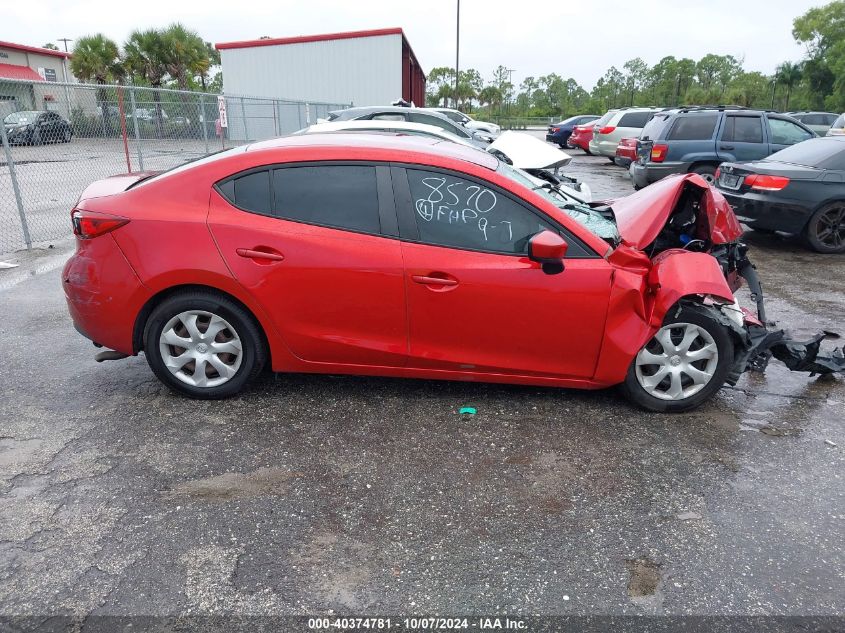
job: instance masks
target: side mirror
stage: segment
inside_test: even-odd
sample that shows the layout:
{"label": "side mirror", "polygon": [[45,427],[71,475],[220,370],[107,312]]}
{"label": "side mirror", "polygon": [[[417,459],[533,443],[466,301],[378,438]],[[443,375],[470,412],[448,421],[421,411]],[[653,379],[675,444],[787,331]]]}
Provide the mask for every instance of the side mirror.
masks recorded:
{"label": "side mirror", "polygon": [[567,242],[558,234],[548,230],[544,230],[531,237],[528,242],[528,257],[533,261],[540,263],[544,273],[549,274],[558,274],[564,271],[564,264],[563,260],[566,255],[568,248]]}

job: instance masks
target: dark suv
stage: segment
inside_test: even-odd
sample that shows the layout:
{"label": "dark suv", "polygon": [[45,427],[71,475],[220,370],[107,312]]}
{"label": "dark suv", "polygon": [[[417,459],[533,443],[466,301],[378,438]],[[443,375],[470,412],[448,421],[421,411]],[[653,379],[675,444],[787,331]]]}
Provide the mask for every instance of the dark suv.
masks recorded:
{"label": "dark suv", "polygon": [[736,106],[720,107],[694,107],[669,109],[656,113],[643,129],[637,147],[637,160],[632,163],[629,169],[635,189],[639,189],[670,174],[681,173],[698,173],[712,184],[716,168],[723,162],[741,162],[761,159],[788,146],[816,136],[812,130],[788,116],[770,111],[744,109]]}

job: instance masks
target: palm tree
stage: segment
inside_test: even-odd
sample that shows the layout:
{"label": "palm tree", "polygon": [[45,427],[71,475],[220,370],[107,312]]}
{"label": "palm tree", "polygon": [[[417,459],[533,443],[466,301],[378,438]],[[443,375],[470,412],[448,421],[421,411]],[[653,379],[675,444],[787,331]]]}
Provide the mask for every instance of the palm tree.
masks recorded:
{"label": "palm tree", "polygon": [[162,115],[160,89],[167,74],[166,46],[162,33],[153,29],[143,31],[133,31],[124,45],[124,64],[128,72],[147,83],[153,88],[153,98],[155,105],[155,118],[157,131],[160,137],[162,133]]}
{"label": "palm tree", "polygon": [[790,95],[792,87],[796,85],[802,78],[802,69],[800,64],[787,61],[779,65],[776,71],[777,82],[786,86],[786,93],[784,110],[788,110]]}
{"label": "palm tree", "polygon": [[167,72],[177,83],[181,90],[189,90],[189,80],[194,77],[206,75],[210,66],[209,53],[205,43],[196,32],[190,30],[178,23],[174,23],[165,30],[162,34],[165,50],[165,56]]}
{"label": "palm tree", "polygon": [[[124,75],[124,70],[120,59],[118,46],[114,41],[101,34],[91,36],[86,36],[77,40],[70,62],[71,72],[78,78],[84,81],[105,85],[110,82],[119,82]],[[109,128],[109,120],[111,115],[108,102],[106,89],[97,89],[97,99],[103,112],[103,131],[105,135]]]}

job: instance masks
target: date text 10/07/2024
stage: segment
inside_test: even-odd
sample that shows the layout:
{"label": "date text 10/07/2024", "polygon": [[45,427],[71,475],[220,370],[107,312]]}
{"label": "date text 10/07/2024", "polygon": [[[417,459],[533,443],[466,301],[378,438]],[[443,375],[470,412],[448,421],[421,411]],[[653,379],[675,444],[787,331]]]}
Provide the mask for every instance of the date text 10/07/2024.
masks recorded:
{"label": "date text 10/07/2024", "polygon": [[323,617],[321,618],[309,618],[307,624],[309,630],[369,631],[378,630],[423,631],[454,630],[527,630],[528,624],[524,620],[505,617],[484,617],[464,618],[428,617],[392,618],[366,617]]}

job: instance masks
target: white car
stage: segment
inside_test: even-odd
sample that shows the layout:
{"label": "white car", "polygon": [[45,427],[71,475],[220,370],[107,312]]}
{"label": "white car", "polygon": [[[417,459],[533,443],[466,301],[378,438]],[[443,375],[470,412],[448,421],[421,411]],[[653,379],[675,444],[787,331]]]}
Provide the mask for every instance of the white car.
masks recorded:
{"label": "white car", "polygon": [[479,130],[487,133],[493,137],[497,137],[501,132],[501,127],[493,123],[474,120],[466,114],[456,109],[444,108],[426,108],[440,113],[469,129]]}
{"label": "white car", "polygon": [[592,202],[590,187],[585,183],[558,173],[559,169],[571,162],[571,155],[528,134],[510,131],[504,132],[491,144],[482,150],[472,143],[436,126],[402,121],[370,120],[350,120],[319,123],[295,132],[294,134],[307,134],[345,131],[378,132],[404,135],[434,137],[491,153],[525,172],[526,176],[534,181],[537,186],[555,185],[576,202]]}

